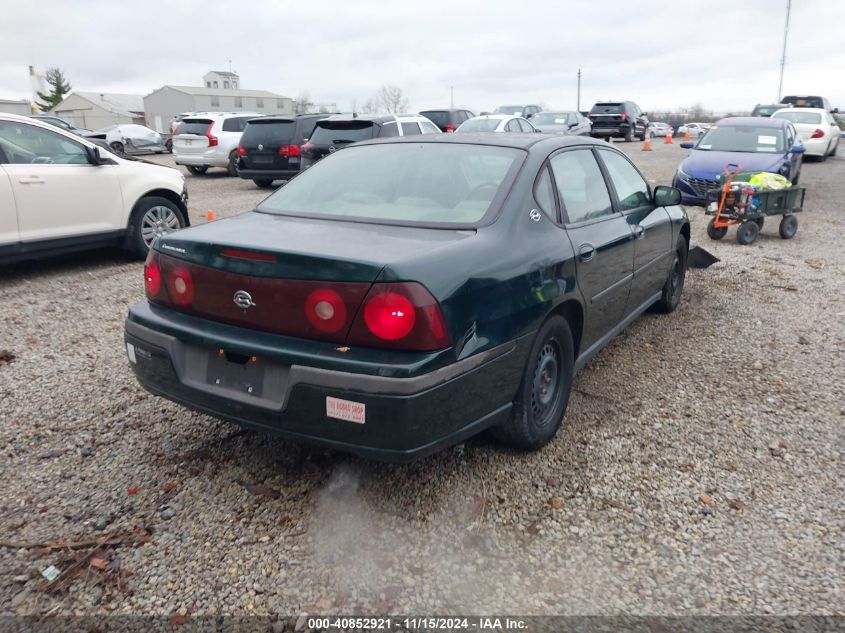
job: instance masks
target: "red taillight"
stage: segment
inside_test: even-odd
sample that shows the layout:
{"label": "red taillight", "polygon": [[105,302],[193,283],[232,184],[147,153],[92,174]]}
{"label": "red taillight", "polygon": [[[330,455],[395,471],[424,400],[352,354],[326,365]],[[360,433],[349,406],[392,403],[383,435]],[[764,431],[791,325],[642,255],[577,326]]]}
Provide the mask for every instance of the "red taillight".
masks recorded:
{"label": "red taillight", "polygon": [[279,147],[278,154],[280,156],[295,157],[299,157],[301,154],[300,147],[297,145],[283,145]]}
{"label": "red taillight", "polygon": [[171,271],[168,277],[168,290],[171,300],[177,305],[186,306],[192,303],[194,295],[194,287],[193,280],[190,273],[186,267],[178,267]]}
{"label": "red taillight", "polygon": [[627,113],[623,113],[621,114],[620,115],[620,120],[625,121],[626,121],[628,117]]}
{"label": "red taillight", "polygon": [[451,123],[447,123],[446,127],[446,131],[447,133],[454,132],[455,128],[454,127]]}
{"label": "red taillight", "polygon": [[824,137],[824,131],[821,129],[816,129],[813,133],[810,138],[815,139]]}
{"label": "red taillight", "polygon": [[320,332],[333,333],[337,332],[347,323],[347,310],[345,302],[338,292],[327,288],[323,288],[310,293],[306,298],[304,308],[306,317],[311,325]]}
{"label": "red taillight", "polygon": [[448,332],[438,303],[422,285],[414,282],[376,283],[371,288],[353,324],[348,337],[348,344],[420,351],[432,351],[449,346]]}
{"label": "red taillight", "polygon": [[212,121],[209,125],[204,135],[208,138],[208,146],[213,147],[218,145],[218,141],[217,137],[213,136],[211,133],[214,124]]}
{"label": "red taillight", "polygon": [[238,145],[235,152],[238,157],[242,157],[247,156],[247,151],[245,147],[241,145]]}
{"label": "red taillight", "polygon": [[152,250],[144,267],[144,275],[145,289],[148,297],[152,298],[158,295],[161,289],[161,277],[160,270],[153,251]]}

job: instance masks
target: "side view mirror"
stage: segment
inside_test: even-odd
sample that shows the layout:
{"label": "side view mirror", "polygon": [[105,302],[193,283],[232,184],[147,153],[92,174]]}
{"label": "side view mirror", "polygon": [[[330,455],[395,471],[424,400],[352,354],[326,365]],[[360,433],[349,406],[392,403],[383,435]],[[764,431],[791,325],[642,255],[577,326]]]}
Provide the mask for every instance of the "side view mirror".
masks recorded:
{"label": "side view mirror", "polygon": [[681,204],[682,198],[681,191],[674,187],[662,185],[655,187],[653,195],[654,203],[658,206],[664,207],[667,206],[673,206]]}
{"label": "side view mirror", "polygon": [[102,165],[104,162],[102,158],[98,147],[90,147],[86,146],[85,148],[89,163],[96,166]]}
{"label": "side view mirror", "polygon": [[839,109],[837,108],[833,108],[831,112],[834,114],[835,114],[839,113]]}
{"label": "side view mirror", "polygon": [[802,145],[798,144],[794,145],[793,145],[791,149],[791,153],[800,154],[804,153],[806,148]]}
{"label": "side view mirror", "polygon": [[689,141],[685,141],[680,144],[680,147],[686,149],[690,149],[694,148],[695,144],[694,143]]}

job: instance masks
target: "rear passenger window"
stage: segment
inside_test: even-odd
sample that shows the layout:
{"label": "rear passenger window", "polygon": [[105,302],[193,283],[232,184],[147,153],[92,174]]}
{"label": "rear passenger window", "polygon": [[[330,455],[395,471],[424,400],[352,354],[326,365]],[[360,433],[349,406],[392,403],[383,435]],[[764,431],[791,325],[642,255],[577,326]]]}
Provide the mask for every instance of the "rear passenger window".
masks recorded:
{"label": "rear passenger window", "polygon": [[224,120],[222,127],[222,131],[227,132],[235,132],[242,131],[243,127],[242,127],[240,118],[230,118]]}
{"label": "rear passenger window", "polygon": [[505,128],[506,132],[521,132],[518,121],[517,119],[511,119],[507,124]]}
{"label": "rear passenger window", "polygon": [[553,185],[549,172],[548,167],[544,167],[541,172],[535,184],[534,194],[537,202],[540,207],[552,221],[557,222]]}
{"label": "rear passenger window", "polygon": [[534,128],[533,127],[527,120],[519,119],[518,121],[522,132],[528,132],[526,133],[534,132]]}
{"label": "rear passenger window", "polygon": [[399,131],[398,126],[396,122],[389,122],[382,125],[379,137],[395,137],[399,136]]}
{"label": "rear passenger window", "polygon": [[647,183],[632,164],[624,157],[614,151],[602,150],[600,155],[607,169],[611,182],[614,187],[622,211],[635,209],[651,204],[651,199]]}
{"label": "rear passenger window", "polygon": [[609,194],[601,171],[591,150],[574,150],[560,153],[549,160],[568,223],[576,223],[611,215],[613,211]]}
{"label": "rear passenger window", "polygon": [[420,124],[423,134],[428,134],[439,133],[440,129],[435,126],[435,125],[428,121],[421,121]]}
{"label": "rear passenger window", "polygon": [[422,134],[421,133],[419,126],[416,122],[402,122],[401,127],[403,136],[416,135]]}

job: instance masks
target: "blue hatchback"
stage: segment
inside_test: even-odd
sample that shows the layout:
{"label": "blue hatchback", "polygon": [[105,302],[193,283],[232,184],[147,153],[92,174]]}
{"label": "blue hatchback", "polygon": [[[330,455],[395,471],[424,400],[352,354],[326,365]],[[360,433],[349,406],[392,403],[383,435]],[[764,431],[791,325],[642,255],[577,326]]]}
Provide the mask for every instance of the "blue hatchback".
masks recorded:
{"label": "blue hatchback", "polygon": [[790,179],[794,184],[798,182],[804,147],[793,125],[787,120],[756,117],[728,117],[720,120],[703,136],[695,143],[689,142],[681,143],[681,147],[694,150],[679,166],[671,184],[682,192],[684,204],[705,205],[707,190],[718,188],[719,178],[728,164],[738,165],[742,171],[766,171],[780,174]]}

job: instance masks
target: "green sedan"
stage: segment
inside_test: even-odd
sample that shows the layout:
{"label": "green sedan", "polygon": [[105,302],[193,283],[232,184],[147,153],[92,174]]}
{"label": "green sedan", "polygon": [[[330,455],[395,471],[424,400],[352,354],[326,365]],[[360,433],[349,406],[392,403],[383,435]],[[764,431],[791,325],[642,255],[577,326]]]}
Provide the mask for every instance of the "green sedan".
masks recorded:
{"label": "green sedan", "polygon": [[684,285],[690,229],[677,189],[649,186],[627,156],[601,140],[536,134],[468,134],[380,139],[348,146],[312,166],[245,214],[160,236],[154,244],[144,268],[146,300],[131,307],[124,329],[129,363],[145,389],[183,405],[244,426],[384,460],[403,461],[425,456],[488,429],[508,445],[533,451],[550,442],[564,419],[574,373],[647,308],[669,313],[678,306]]}

